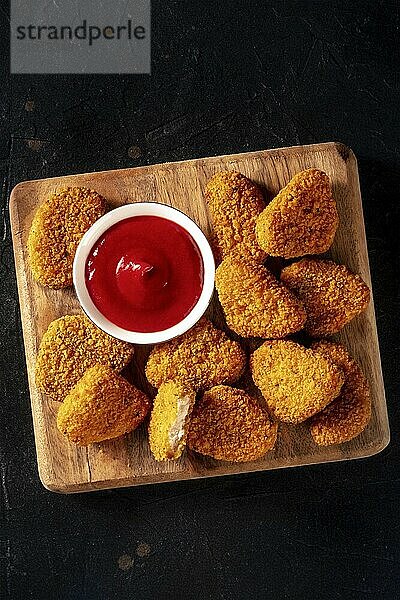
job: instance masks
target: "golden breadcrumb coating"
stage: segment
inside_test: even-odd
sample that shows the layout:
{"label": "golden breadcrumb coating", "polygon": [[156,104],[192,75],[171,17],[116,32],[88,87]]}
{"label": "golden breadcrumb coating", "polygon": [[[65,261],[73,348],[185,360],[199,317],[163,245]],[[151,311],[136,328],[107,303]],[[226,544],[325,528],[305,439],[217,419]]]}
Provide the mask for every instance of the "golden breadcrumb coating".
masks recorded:
{"label": "golden breadcrumb coating", "polygon": [[70,441],[81,446],[119,437],[134,430],[144,419],[150,408],[150,402],[144,393],[133,386],[107,366],[101,365],[96,365],[86,371],[83,376],[68,394],[58,411],[57,420],[57,426],[60,432],[67,436]]}
{"label": "golden breadcrumb coating", "polygon": [[29,262],[35,279],[42,285],[57,289],[72,286],[72,267],[77,247],[84,234],[98,218],[106,212],[106,200],[96,192],[83,187],[75,187],[60,190],[50,196],[36,211],[29,234],[27,243]]}
{"label": "golden breadcrumb coating", "polygon": [[256,240],[255,229],[256,219],[265,207],[262,191],[259,187],[241,173],[232,171],[216,173],[208,183],[206,189],[206,198],[214,228],[213,237],[213,245],[216,252],[216,258],[218,260],[237,250],[241,256],[249,256],[262,261],[265,257],[265,253],[259,246]]}
{"label": "golden breadcrumb coating", "polygon": [[269,407],[273,412],[277,419],[290,423],[300,423],[321,410],[339,395],[344,379],[341,369],[319,353],[291,341],[276,340],[266,342],[254,352],[251,358],[251,368],[254,381],[261,391]]}
{"label": "golden breadcrumb coating", "polygon": [[178,381],[170,381],[161,385],[155,398],[150,420],[149,429],[149,440],[150,448],[156,460],[160,461],[179,458],[181,455],[186,443],[187,431],[191,413],[195,402],[195,391]]}
{"label": "golden breadcrumb coating", "polygon": [[130,344],[118,340],[110,336],[99,329],[84,315],[76,315],[74,316],[65,316],[51,322],[41,341],[37,358],[35,371],[36,383],[39,390],[47,394],[54,400],[62,401],[88,368],[98,364],[109,366],[117,371],[121,371],[132,359],[134,350]]}
{"label": "golden breadcrumb coating", "polygon": [[267,412],[258,404],[257,400],[242,390],[223,385],[219,385],[207,391],[195,406],[190,423],[187,444],[190,449],[218,460],[241,462],[257,460],[274,447],[277,436],[277,423],[272,422]]}
{"label": "golden breadcrumb coating", "polygon": [[258,243],[269,255],[290,258],[302,256],[308,254],[318,254],[326,252],[332,244],[339,221],[335,200],[332,195],[329,177],[323,172],[317,169],[309,169],[296,174],[293,178],[268,205],[257,219],[256,234]]}
{"label": "golden breadcrumb coating", "polygon": [[242,260],[238,255],[230,255],[217,267],[215,283],[228,326],[239,335],[247,337],[282,338],[301,329],[306,319],[306,314],[301,302],[262,265],[250,260]]}
{"label": "golden breadcrumb coating", "polygon": [[346,442],[358,436],[368,425],[371,415],[371,403],[369,387],[368,383],[358,364],[350,356],[345,348],[339,344],[323,340],[312,344],[312,349],[333,361],[344,372],[345,380],[340,395],[321,412],[312,417],[310,424],[310,431],[315,442],[321,446],[326,446]]}
{"label": "golden breadcrumb coating", "polygon": [[161,384],[171,380],[179,380],[196,390],[209,388],[220,383],[234,383],[242,374],[246,365],[246,357],[244,351],[238,343],[229,339],[224,332],[214,327],[212,323],[203,317],[193,328],[181,336],[162,344],[155,346],[150,355],[146,367],[146,376],[150,383],[155,387],[159,388]]}
{"label": "golden breadcrumb coating", "polygon": [[307,320],[305,326],[306,331],[312,336],[318,337],[332,334],[339,331],[353,318],[367,308],[370,300],[370,293],[369,289],[360,276],[352,273],[346,266],[337,264],[328,260],[304,259],[283,269],[280,280],[301,299],[304,305],[307,315]]}

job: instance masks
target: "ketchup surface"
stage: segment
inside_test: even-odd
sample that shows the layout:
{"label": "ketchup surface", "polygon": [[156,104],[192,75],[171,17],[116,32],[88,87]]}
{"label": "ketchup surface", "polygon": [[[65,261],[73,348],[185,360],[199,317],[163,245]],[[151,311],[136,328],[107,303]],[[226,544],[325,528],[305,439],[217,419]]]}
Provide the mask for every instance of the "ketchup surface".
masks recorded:
{"label": "ketchup surface", "polygon": [[138,332],[155,332],[164,330],[177,324],[187,316],[198,301],[202,291],[204,274],[202,257],[195,242],[188,232],[179,225],[167,219],[155,216],[135,216],[118,222],[109,229],[96,241],[88,256],[85,269],[86,284],[90,297],[100,312],[114,324],[128,330]]}

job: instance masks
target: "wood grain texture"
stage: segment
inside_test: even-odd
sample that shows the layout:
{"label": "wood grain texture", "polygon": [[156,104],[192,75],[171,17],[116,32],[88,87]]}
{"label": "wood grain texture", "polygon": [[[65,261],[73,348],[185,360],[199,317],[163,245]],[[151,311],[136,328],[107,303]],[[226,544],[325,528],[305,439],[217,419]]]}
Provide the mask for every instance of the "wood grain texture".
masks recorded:
{"label": "wood grain texture", "polygon": [[[103,195],[113,208],[128,202],[155,201],[171,205],[182,210],[198,223],[206,234],[210,234],[211,226],[203,194],[207,180],[218,170],[238,170],[264,187],[268,198],[276,194],[297,171],[312,167],[320,168],[330,176],[340,216],[340,226],[330,253],[333,259],[346,265],[371,285],[356,159],[348,148],[337,142],[216,157],[112,171],[69,176],[21,183],[15,187],[11,195],[10,208],[14,249],[39,470],[41,481],[48,489],[65,493],[238,473],[370,456],[382,450],[390,440],[373,303],[368,310],[348,324],[336,338],[347,346],[351,354],[358,360],[370,382],[373,408],[371,423],[359,438],[340,446],[321,448],[315,445],[305,425],[296,426],[280,425],[277,446],[259,461],[241,464],[225,463],[187,452],[178,461],[158,463],[152,458],[147,441],[146,424],[131,434],[117,440],[84,448],[73,447],[57,430],[55,418],[59,404],[37,391],[34,380],[35,358],[42,335],[52,320],[66,314],[78,314],[80,309],[73,290],[52,290],[42,287],[34,281],[27,263],[26,240],[36,207],[54,190],[69,185],[91,187]],[[137,347],[131,371],[128,375],[144,390],[154,395],[144,376],[144,364],[150,348]],[[208,313],[219,326],[224,326],[218,302],[214,299]]]}

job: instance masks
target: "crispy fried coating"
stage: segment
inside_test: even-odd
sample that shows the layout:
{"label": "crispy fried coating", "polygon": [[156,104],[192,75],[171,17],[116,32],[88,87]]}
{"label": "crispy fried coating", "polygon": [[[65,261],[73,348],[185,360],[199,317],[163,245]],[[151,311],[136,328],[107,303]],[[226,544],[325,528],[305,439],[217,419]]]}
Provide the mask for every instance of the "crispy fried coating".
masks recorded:
{"label": "crispy fried coating", "polygon": [[160,461],[179,458],[181,455],[186,443],[187,431],[191,413],[195,402],[195,391],[178,381],[170,381],[161,385],[155,398],[150,420],[149,429],[149,440],[150,448],[156,460]]}
{"label": "crispy fried coating", "polygon": [[150,355],[146,367],[146,377],[152,385],[159,388],[161,384],[171,380],[179,380],[196,390],[209,388],[220,383],[234,383],[242,374],[246,365],[246,357],[244,351],[238,343],[229,339],[224,332],[214,327],[212,323],[203,317],[193,328],[181,336],[162,344],[155,346]]}
{"label": "crispy fried coating", "polygon": [[269,407],[273,412],[277,419],[290,423],[300,423],[320,411],[339,395],[344,379],[341,369],[319,353],[291,341],[279,340],[267,341],[252,354],[251,361],[251,368],[254,381],[262,393]]}
{"label": "crispy fried coating", "polygon": [[346,266],[337,264],[328,260],[304,259],[283,269],[280,280],[301,299],[304,305],[307,315],[307,320],[305,326],[306,331],[312,336],[318,337],[332,334],[339,331],[353,318],[367,308],[370,300],[370,293],[369,289],[360,276],[352,273]]}
{"label": "crispy fried coating", "polygon": [[130,344],[117,340],[100,330],[85,315],[75,315],[73,316],[65,316],[51,322],[41,341],[37,358],[35,371],[36,383],[39,390],[47,394],[54,400],[63,401],[66,396],[88,368],[92,367],[97,364],[102,364],[110,367],[117,371],[121,371],[132,359],[134,350]]}
{"label": "crispy fried coating", "polygon": [[255,227],[257,217],[263,211],[265,204],[261,189],[241,173],[233,171],[216,173],[208,183],[206,189],[206,198],[214,229],[213,244],[216,255],[218,261],[234,251],[243,256],[249,256],[262,261],[265,257],[265,253],[259,246],[256,240]]}
{"label": "crispy fried coating", "polygon": [[150,402],[144,393],[137,389],[106,365],[96,365],[86,371],[83,376],[71,390],[58,410],[57,421],[57,428],[72,442],[81,446],[119,437],[134,430],[144,419],[150,408]]}
{"label": "crispy fried coating", "polygon": [[242,390],[223,385],[219,385],[207,391],[195,406],[190,423],[187,444],[190,449],[218,460],[237,462],[253,461],[263,456],[274,447],[277,435],[277,423],[272,422],[267,412],[258,404],[257,400]]}
{"label": "crispy fried coating", "polygon": [[84,234],[96,220],[106,212],[106,200],[95,191],[82,187],[74,187],[60,190],[50,196],[36,211],[29,234],[27,243],[29,263],[35,278],[42,285],[57,289],[72,286],[72,268],[76,250],[79,243]]}
{"label": "crispy fried coating", "polygon": [[312,344],[312,349],[333,361],[344,372],[345,380],[339,396],[321,412],[315,415],[310,421],[310,431],[315,442],[321,446],[326,446],[346,442],[358,436],[368,425],[371,415],[371,402],[368,382],[355,360],[351,358],[346,349],[340,344],[324,340]]}
{"label": "crispy fried coating", "polygon": [[332,244],[339,221],[335,200],[332,195],[329,177],[323,172],[317,169],[309,169],[296,174],[293,178],[268,205],[257,219],[256,228],[256,234],[258,243],[268,255],[289,258],[302,256],[308,254],[318,254],[326,252]]}
{"label": "crispy fried coating", "polygon": [[215,280],[220,302],[226,318],[227,325],[240,336],[247,337],[282,338],[301,329],[306,319],[306,314],[301,302],[262,265],[250,260],[242,260],[238,255],[229,255],[217,268]]}

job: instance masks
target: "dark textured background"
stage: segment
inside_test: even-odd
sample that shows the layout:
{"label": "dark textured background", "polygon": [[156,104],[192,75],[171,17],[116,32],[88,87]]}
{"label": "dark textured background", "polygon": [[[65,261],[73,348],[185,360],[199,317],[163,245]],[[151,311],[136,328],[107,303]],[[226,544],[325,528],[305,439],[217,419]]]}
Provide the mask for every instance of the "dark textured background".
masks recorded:
{"label": "dark textured background", "polygon": [[[179,599],[389,599],[399,598],[400,572],[398,352],[399,348],[399,274],[400,100],[399,85],[400,9],[397,1],[243,1],[185,2],[153,0],[152,76],[9,76],[7,14],[1,9],[0,174],[2,178],[0,291],[1,547],[1,599]],[[225,478],[70,496],[55,495],[43,489],[38,479],[7,208],[10,189],[20,180],[218,154],[333,140],[350,145],[358,157],[383,364],[393,442],[383,453],[370,459]]]}

